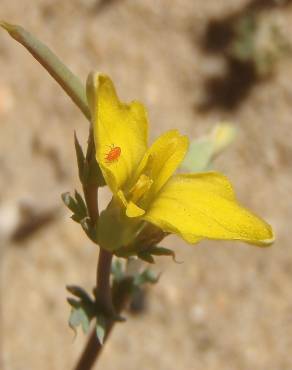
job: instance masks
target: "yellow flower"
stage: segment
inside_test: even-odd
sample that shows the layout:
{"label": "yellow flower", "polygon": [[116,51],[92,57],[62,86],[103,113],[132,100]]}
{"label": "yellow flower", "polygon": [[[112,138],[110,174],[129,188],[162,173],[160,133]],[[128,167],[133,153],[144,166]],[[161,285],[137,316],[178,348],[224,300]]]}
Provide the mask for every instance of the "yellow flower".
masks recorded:
{"label": "yellow flower", "polygon": [[147,114],[143,105],[135,101],[130,104],[120,102],[110,77],[102,74],[93,73],[88,77],[87,94],[92,117],[96,150],[96,157],[106,182],[113,194],[113,200],[105,211],[101,214],[98,237],[102,247],[114,250],[123,246],[135,236],[145,221],[158,227],[165,232],[178,234],[189,243],[195,243],[203,239],[238,240],[262,246],[266,246],[272,243],[274,239],[272,228],[264,221],[237,203],[232,186],[226,177],[216,172],[193,174],[174,174],[188,150],[189,140],[175,129],[162,134],[149,148],[148,143],[148,125]]}

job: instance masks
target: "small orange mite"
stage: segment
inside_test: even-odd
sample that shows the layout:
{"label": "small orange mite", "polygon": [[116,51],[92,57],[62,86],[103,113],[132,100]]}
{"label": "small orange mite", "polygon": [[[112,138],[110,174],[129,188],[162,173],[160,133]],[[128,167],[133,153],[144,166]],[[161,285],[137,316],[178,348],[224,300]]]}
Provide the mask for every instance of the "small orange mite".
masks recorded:
{"label": "small orange mite", "polygon": [[117,146],[112,145],[111,147],[110,145],[110,151],[106,154],[105,159],[107,162],[108,163],[112,163],[116,161],[117,161],[121,154],[121,148]]}

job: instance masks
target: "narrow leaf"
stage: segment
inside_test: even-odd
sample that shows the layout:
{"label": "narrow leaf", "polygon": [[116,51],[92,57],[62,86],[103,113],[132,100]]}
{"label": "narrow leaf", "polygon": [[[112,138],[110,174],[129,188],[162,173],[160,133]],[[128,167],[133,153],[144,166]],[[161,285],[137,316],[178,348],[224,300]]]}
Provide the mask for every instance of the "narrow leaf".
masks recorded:
{"label": "narrow leaf", "polygon": [[83,183],[84,175],[84,165],[85,157],[81,146],[77,138],[76,132],[74,132],[74,141],[76,154],[79,173],[79,178],[81,182],[82,183]]}
{"label": "narrow leaf", "polygon": [[106,332],[106,320],[104,316],[100,315],[97,316],[96,329],[96,334],[97,338],[99,341],[101,345],[103,345]]}
{"label": "narrow leaf", "polygon": [[143,251],[144,252],[139,252],[137,256],[141,259],[144,260],[144,261],[152,264],[156,262],[155,261],[152,255],[150,254],[146,251],[145,252]]}
{"label": "narrow leaf", "polygon": [[178,261],[177,262],[175,253],[173,250],[163,247],[155,246],[153,246],[149,248],[146,251],[152,255],[157,256],[171,256],[174,262],[179,263],[183,263]]}
{"label": "narrow leaf", "polygon": [[146,250],[152,255],[161,256],[173,256],[171,257],[175,258],[175,252],[167,248],[155,246],[153,246]]}
{"label": "narrow leaf", "polygon": [[78,308],[80,305],[80,301],[70,297],[69,298],[68,296],[67,301],[71,307],[76,308]]}
{"label": "narrow leaf", "polygon": [[66,288],[71,294],[81,299],[82,301],[90,303],[94,303],[93,301],[87,292],[82,288],[78,286],[72,285],[67,285]]}
{"label": "narrow leaf", "polygon": [[60,60],[49,48],[22,27],[17,25],[13,25],[2,21],[0,25],[3,28],[10,34],[10,36],[23,45],[33,56],[48,72],[52,76],[84,114],[89,121],[90,119],[90,113],[87,101],[85,89],[82,83]]}
{"label": "narrow leaf", "polygon": [[83,329],[84,334],[87,334],[89,330],[90,323],[90,319],[82,306],[78,307],[80,308],[72,308],[69,319],[69,325],[75,333],[76,335],[76,329],[80,324],[82,327],[82,331]]}
{"label": "narrow leaf", "polygon": [[75,198],[79,208],[79,213],[82,218],[88,216],[87,209],[85,202],[80,194],[75,190]]}
{"label": "narrow leaf", "polygon": [[91,226],[89,218],[85,218],[81,220],[80,219],[80,223],[83,229],[90,240],[96,244],[97,244],[97,234],[96,227]]}
{"label": "narrow leaf", "polygon": [[159,275],[158,275],[153,271],[150,269],[145,269],[142,273],[137,275],[134,279],[134,285],[138,287],[140,287],[146,283],[150,283],[152,284],[157,283],[159,279]]}
{"label": "narrow leaf", "polygon": [[61,194],[61,197],[64,203],[67,207],[68,208],[74,213],[78,213],[78,206],[76,202],[72,196],[71,196],[69,192],[64,192],[66,193]]}
{"label": "narrow leaf", "polygon": [[116,281],[120,281],[124,278],[125,274],[123,268],[123,266],[120,260],[119,259],[115,259],[112,264],[111,267],[111,273]]}
{"label": "narrow leaf", "polygon": [[205,136],[191,142],[188,152],[181,166],[192,172],[200,172],[208,170],[212,164],[213,161],[216,156],[224,151],[234,140],[236,136],[236,128],[231,124],[223,122],[215,126],[211,132]]}
{"label": "narrow leaf", "polygon": [[87,184],[94,185],[101,187],[105,186],[106,184],[104,179],[100,168],[94,156],[88,163],[88,160],[85,160],[84,171],[84,180]]}
{"label": "narrow leaf", "polygon": [[208,137],[203,138],[193,141],[190,145],[189,150],[182,164],[182,167],[190,171],[195,172],[200,172],[208,169],[212,157],[213,151],[213,141]]}
{"label": "narrow leaf", "polygon": [[87,210],[85,203],[80,194],[76,191],[75,190],[75,195],[76,199],[75,199],[71,196],[69,192],[63,193],[61,196],[64,203],[73,213],[71,217],[75,222],[80,223],[85,219],[88,217]]}

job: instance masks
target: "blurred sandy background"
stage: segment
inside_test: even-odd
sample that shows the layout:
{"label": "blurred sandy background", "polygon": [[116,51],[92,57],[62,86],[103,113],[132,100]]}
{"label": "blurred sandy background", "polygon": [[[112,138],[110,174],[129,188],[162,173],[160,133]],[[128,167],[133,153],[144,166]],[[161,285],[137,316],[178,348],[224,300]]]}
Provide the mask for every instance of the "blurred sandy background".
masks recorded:
{"label": "blurred sandy background", "polygon": [[[264,81],[258,81],[246,70],[230,73],[220,36],[230,15],[243,14],[249,8],[255,6],[267,22],[275,21],[287,37],[292,34],[292,5],[273,6],[273,1],[223,0],[121,0],[98,3],[98,0],[0,0],[0,18],[21,24],[50,46],[72,70],[84,80],[91,69],[107,72],[112,77],[123,100],[140,99],[148,108],[151,125],[151,140],[169,128],[176,128],[192,137],[207,133],[219,119],[235,122],[239,130],[238,140],[216,162],[216,169],[228,175],[234,184],[240,200],[271,223],[277,232],[277,241],[273,247],[265,250],[238,243],[205,242],[196,247],[190,247],[174,237],[165,240],[164,245],[175,249],[178,260],[184,260],[185,264],[174,264],[171,259],[161,258],[157,267],[163,274],[159,284],[149,290],[145,312],[135,316],[129,314],[127,323],[117,325],[104,351],[98,368],[105,370],[178,370],[189,369],[220,370],[292,370],[292,262],[291,239],[292,149],[291,141],[292,59],[279,60],[274,75]],[[86,340],[81,332],[75,341],[67,323],[69,308],[66,299],[65,284],[79,284],[90,289],[94,285],[97,250],[84,236],[80,228],[69,219],[69,214],[61,204],[60,193],[78,187],[72,131],[76,130],[81,142],[85,143],[88,123],[59,87],[21,46],[0,31],[0,184],[1,318],[0,340],[1,370],[62,370],[71,369]],[[14,227],[28,220],[44,220],[44,226],[29,234]],[[202,101],[209,101],[202,110]],[[215,31],[211,28],[215,18]]]}

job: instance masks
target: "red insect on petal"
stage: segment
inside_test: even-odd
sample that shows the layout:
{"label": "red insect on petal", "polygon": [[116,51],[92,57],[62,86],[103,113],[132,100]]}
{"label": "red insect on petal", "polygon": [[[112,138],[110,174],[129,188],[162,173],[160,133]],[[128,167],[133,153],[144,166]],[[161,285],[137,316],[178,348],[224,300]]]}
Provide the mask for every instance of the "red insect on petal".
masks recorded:
{"label": "red insect on petal", "polygon": [[108,163],[111,163],[117,161],[121,154],[121,148],[117,146],[112,146],[114,147],[111,147],[110,151],[106,154],[105,159]]}

